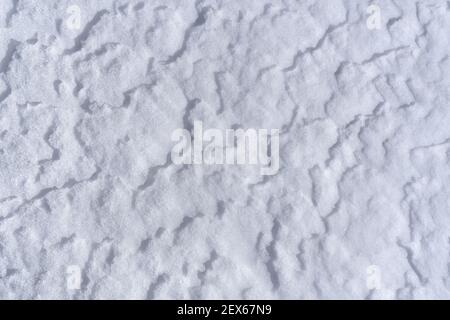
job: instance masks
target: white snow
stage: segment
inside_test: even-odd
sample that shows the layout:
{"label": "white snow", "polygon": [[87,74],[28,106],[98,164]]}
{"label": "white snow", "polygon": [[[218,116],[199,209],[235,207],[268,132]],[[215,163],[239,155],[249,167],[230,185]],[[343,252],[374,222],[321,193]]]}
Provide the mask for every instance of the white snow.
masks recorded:
{"label": "white snow", "polygon": [[[308,1],[135,0],[0,0],[0,299],[176,299],[326,299],[393,299],[450,298],[450,2],[442,0]],[[280,170],[274,176],[262,176],[252,166],[226,165],[176,165],[170,161],[173,130],[190,127],[199,120],[208,128],[280,129]]]}

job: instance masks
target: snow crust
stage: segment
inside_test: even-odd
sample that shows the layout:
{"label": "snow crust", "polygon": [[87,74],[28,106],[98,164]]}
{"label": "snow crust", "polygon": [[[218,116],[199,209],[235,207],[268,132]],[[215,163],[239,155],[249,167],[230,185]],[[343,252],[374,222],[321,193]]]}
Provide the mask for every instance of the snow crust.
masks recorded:
{"label": "snow crust", "polygon": [[[399,299],[450,298],[450,57],[450,3],[442,0],[406,1],[307,1],[131,0],[0,0],[0,299],[329,299]],[[280,170],[273,176],[262,176],[250,166],[210,165],[175,166],[170,160],[171,133],[178,128],[189,128],[195,120],[210,128],[280,128]],[[380,28],[369,28],[369,5],[379,7]],[[69,285],[78,272],[80,277],[78,289]]]}

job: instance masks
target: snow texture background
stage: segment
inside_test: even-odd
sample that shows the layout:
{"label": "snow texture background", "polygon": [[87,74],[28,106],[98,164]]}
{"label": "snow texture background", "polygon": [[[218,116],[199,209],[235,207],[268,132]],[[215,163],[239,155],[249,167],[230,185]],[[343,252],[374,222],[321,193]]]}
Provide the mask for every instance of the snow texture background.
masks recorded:
{"label": "snow texture background", "polygon": [[[450,105],[450,2],[442,0],[407,1],[235,0],[149,0],[64,0],[60,1],[0,0],[0,298],[116,299],[189,298],[279,299],[352,298],[450,298]],[[176,166],[170,162],[171,134],[176,128],[191,128],[194,120],[202,121],[206,128],[280,128],[280,171],[274,176],[262,176],[250,166]],[[373,3],[380,8],[381,28],[369,29],[367,8]],[[70,9],[75,5],[80,9],[80,28],[74,28]],[[67,286],[73,269],[80,279],[79,288]]]}

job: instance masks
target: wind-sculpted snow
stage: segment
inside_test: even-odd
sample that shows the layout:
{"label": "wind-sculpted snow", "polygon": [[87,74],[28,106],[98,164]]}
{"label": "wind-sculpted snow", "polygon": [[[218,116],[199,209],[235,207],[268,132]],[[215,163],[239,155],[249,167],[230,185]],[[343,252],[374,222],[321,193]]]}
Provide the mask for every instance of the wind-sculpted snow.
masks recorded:
{"label": "wind-sculpted snow", "polygon": [[[450,298],[450,3],[443,0],[387,1],[308,1],[132,0],[0,0],[0,299],[326,299],[399,299]],[[175,130],[193,131],[197,120],[204,128],[272,130],[279,130],[279,171],[261,176],[258,165],[174,163],[171,157]],[[275,156],[273,143],[268,151]]]}

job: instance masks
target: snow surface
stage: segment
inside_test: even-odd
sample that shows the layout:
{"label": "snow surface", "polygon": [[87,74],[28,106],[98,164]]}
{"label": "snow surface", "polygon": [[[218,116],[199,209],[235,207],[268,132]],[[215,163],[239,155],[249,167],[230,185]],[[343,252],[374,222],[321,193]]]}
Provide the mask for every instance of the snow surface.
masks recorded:
{"label": "snow surface", "polygon": [[[116,299],[189,298],[207,299],[424,298],[450,298],[450,1],[361,1],[159,0],[142,1],[126,0],[0,0],[0,298]],[[177,166],[170,162],[171,134],[175,129],[188,127],[198,120],[210,128],[280,128],[280,169],[277,175],[263,176],[248,166],[207,165]],[[369,29],[367,9],[372,3],[380,8],[381,28]],[[80,285],[74,289],[67,284],[72,269],[79,267]],[[73,18],[73,6],[80,9],[80,27]]]}

